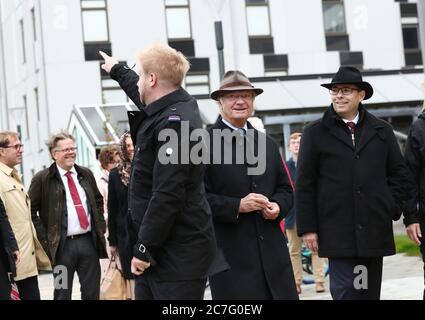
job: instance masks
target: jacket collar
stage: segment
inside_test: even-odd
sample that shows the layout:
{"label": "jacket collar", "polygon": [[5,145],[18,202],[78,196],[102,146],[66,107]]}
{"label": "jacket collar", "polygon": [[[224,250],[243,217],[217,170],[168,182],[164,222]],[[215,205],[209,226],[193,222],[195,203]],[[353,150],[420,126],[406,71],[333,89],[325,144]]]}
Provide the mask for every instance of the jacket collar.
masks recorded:
{"label": "jacket collar", "polygon": [[352,143],[350,136],[345,132],[344,133],[344,128],[341,124],[342,120],[334,110],[332,104],[330,106],[325,112],[323,116],[321,121],[324,126],[328,129],[330,133],[340,140],[354,151],[359,152],[364,148],[373,137],[377,134],[383,139],[385,138],[384,134],[382,130],[384,126],[376,117],[371,114],[365,109],[361,103],[359,105],[359,116],[360,116],[358,125],[362,126],[361,136],[357,146],[355,148]]}
{"label": "jacket collar", "polygon": [[[62,179],[59,172],[56,162],[53,162],[51,166],[49,168],[49,176],[52,177],[56,177],[60,179]],[[83,175],[82,176],[82,171],[80,167],[76,164],[74,164],[74,168],[77,173],[78,179],[80,180]]]}
{"label": "jacket collar", "polygon": [[0,163],[0,171],[1,171],[7,175],[7,176],[11,176],[12,172],[13,172],[14,168],[11,168],[5,164],[1,162]]}
{"label": "jacket collar", "polygon": [[188,101],[193,98],[182,88],[180,88],[166,95],[146,106],[143,110],[146,114],[149,118],[150,117],[170,106],[179,102],[183,102]]}
{"label": "jacket collar", "polygon": [[166,108],[176,103],[188,101],[193,98],[182,87],[176,90],[146,106],[139,111],[131,111],[127,112],[130,128],[130,132],[134,146],[137,144],[137,133],[140,125],[146,117],[151,117],[157,113],[162,111]]}

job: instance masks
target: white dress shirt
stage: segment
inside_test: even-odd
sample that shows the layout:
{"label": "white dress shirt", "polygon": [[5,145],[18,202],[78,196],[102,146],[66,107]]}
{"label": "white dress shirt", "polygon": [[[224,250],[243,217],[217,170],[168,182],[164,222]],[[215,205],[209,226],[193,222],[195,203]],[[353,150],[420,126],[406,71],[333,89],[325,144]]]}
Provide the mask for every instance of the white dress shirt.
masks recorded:
{"label": "white dress shirt", "polygon": [[77,173],[74,166],[70,171],[72,178],[75,184],[83,206],[88,218],[89,225],[87,229],[83,229],[80,224],[75,206],[68,186],[68,179],[66,176],[67,171],[63,169],[57,165],[58,170],[65,188],[66,196],[67,217],[68,223],[67,236],[69,236],[87,233],[87,232],[91,231],[91,224],[90,213],[88,209],[86,193],[79,183]]}
{"label": "white dress shirt", "polygon": [[353,120],[348,120],[343,118],[341,119],[345,122],[344,123],[352,122],[355,123],[356,127],[359,120],[359,114],[358,112],[356,116]]}
{"label": "white dress shirt", "polygon": [[[229,127],[234,130],[239,131],[241,128],[236,127],[229,122],[223,118],[222,119],[223,123],[227,125]],[[246,134],[248,129],[246,121],[245,124],[243,128],[241,129],[244,129]]]}

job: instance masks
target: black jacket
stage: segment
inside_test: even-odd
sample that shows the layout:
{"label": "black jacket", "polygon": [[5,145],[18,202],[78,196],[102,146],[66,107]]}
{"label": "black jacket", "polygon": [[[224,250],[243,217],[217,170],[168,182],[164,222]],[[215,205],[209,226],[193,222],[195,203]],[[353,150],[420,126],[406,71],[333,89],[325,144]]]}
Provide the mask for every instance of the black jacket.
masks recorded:
{"label": "black jacket", "polygon": [[19,250],[17,242],[8,219],[4,205],[0,198],[0,256],[1,262],[5,266],[8,271],[12,272],[13,276],[16,276],[16,267],[14,257],[12,253]]}
{"label": "black jacket", "polygon": [[405,160],[409,170],[411,185],[409,189],[410,191],[410,195],[407,207],[404,213],[404,224],[407,226],[413,223],[419,223],[421,220],[425,222],[425,114],[423,113],[419,115],[418,119],[413,122],[409,131],[405,149]]}
{"label": "black jacket", "polygon": [[[64,186],[55,162],[49,167],[37,173],[32,180],[28,193],[31,200],[31,210],[33,223],[37,231],[37,235],[54,265],[55,263],[58,251],[62,250],[66,240],[67,224],[66,195]],[[94,177],[92,173],[89,169],[75,165],[78,176],[79,183],[86,193],[88,205],[91,210],[91,214],[92,236],[99,258],[107,258],[105,239],[104,234],[106,230],[106,226],[103,214],[103,198],[99,191]]]}
{"label": "black jacket", "polygon": [[[248,162],[237,164],[235,156],[236,142],[234,138],[231,146],[232,154],[232,164],[224,164],[225,152],[221,151],[220,164],[216,164],[212,161],[207,167],[205,181],[208,199],[213,213],[214,225],[219,248],[223,250],[226,259],[230,266],[230,270],[210,277],[211,290],[213,299],[297,299],[294,278],[285,238],[280,228],[279,223],[290,209],[292,205],[292,189],[286,174],[281,157],[276,144],[270,137],[266,136],[265,167],[265,173],[258,175],[248,175]],[[257,193],[265,195],[270,201],[278,203],[281,209],[280,216],[275,220],[265,220],[260,212],[239,213],[239,207],[241,199],[251,193]],[[213,131],[229,129],[220,118],[215,125],[209,131],[211,137]],[[257,149],[258,143],[258,135],[265,135],[255,130],[254,142]],[[216,149],[212,149],[211,159],[218,157],[214,153]],[[248,129],[253,129],[249,122]]]}
{"label": "black jacket", "polygon": [[109,173],[108,194],[108,240],[110,246],[117,246],[120,260],[125,278],[128,279],[133,279],[133,276],[131,272],[131,262],[133,250],[133,247],[136,241],[135,236],[131,227],[131,218],[128,212],[128,188],[122,183],[117,167]]}
{"label": "black jacket", "polygon": [[360,105],[360,116],[356,131],[356,146],[354,147],[347,127],[336,113],[331,105],[324,114],[323,118],[312,123],[306,127],[301,142],[297,171],[296,188],[296,221],[299,236],[312,232],[317,233],[319,242],[319,255],[326,257],[377,257],[395,254],[392,224],[392,220],[398,220],[407,197],[407,169],[391,126],[386,122],[375,117]]}
{"label": "black jacket", "polygon": [[[138,106],[144,108],[139,112],[130,112],[129,118],[132,137],[135,144],[135,150],[129,187],[129,208],[138,236],[138,240],[133,253],[137,258],[150,262],[152,266],[148,271],[156,273],[158,279],[167,281],[178,280],[187,280],[205,278],[216,253],[216,243],[212,223],[211,211],[206,199],[203,181],[204,165],[195,165],[190,161],[189,153],[193,145],[188,136],[194,129],[201,128],[202,124],[196,100],[187,93],[184,89],[180,88],[145,107],[141,106],[137,93],[138,76],[132,71],[122,65],[115,65],[111,71],[111,77],[118,81],[127,94]],[[175,133],[178,140],[178,145],[169,146],[166,141],[159,141],[159,135],[164,133],[164,129],[169,129]],[[177,158],[176,163],[163,164],[159,157]],[[181,131],[181,125],[188,125],[187,132]],[[188,156],[187,163],[181,161],[180,156]]]}

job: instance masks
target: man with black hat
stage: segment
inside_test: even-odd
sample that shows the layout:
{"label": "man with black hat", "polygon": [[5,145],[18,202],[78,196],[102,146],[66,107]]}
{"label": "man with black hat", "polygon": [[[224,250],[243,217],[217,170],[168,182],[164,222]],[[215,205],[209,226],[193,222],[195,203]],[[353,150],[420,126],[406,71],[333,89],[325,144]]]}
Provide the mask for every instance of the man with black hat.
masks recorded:
{"label": "man with black hat", "polygon": [[296,185],[297,193],[296,200],[298,233],[303,239],[309,249],[323,257],[329,257],[330,275],[330,289],[333,299],[380,299],[383,256],[395,255],[392,220],[398,220],[407,197],[406,188],[406,169],[400,149],[391,126],[386,122],[375,117],[367,111],[361,102],[373,96],[373,87],[367,82],[363,81],[360,71],[353,67],[340,67],[331,83],[321,84],[330,91],[332,104],[325,112],[322,118],[310,124],[305,128],[299,154]]}
{"label": "man with black hat", "polygon": [[[255,97],[264,91],[259,88],[255,88],[241,71],[228,71],[224,76],[219,89],[211,93],[211,98],[217,101],[221,116],[209,132],[215,139],[217,132],[222,135],[221,143],[222,151],[211,148],[211,164],[206,166],[205,183],[208,201],[211,207],[218,246],[222,249],[231,270],[222,272],[210,277],[211,291],[213,299],[225,300],[230,299],[298,299],[294,278],[286,241],[279,224],[292,207],[292,189],[284,168],[282,160],[277,146],[271,138],[253,128],[247,120],[253,113]],[[264,170],[252,171],[250,156],[253,151],[265,158],[258,158],[263,164],[256,165]],[[245,145],[244,155],[239,154],[238,149],[240,143]],[[226,143],[226,136],[235,134],[235,139],[229,139]],[[231,163],[224,160],[231,159]]]}

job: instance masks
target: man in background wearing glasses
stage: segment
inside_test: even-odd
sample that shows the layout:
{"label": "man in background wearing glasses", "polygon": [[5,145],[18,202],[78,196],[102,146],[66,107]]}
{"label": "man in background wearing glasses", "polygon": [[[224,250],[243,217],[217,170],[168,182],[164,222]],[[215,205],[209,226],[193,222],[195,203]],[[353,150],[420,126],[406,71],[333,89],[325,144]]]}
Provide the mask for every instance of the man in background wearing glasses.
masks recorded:
{"label": "man in background wearing glasses", "polygon": [[77,272],[81,287],[81,300],[99,300],[101,271],[99,262],[99,258],[107,258],[104,235],[106,228],[103,212],[103,199],[98,189],[93,173],[88,169],[75,164],[77,149],[74,137],[66,132],[60,132],[51,136],[47,143],[48,148],[54,163],[34,176],[29,190],[32,206],[31,210],[34,223],[40,238],[47,249],[52,263],[55,267],[54,273],[55,281],[54,300],[70,300],[72,296],[72,286],[74,273]]}
{"label": "man in background wearing glasses", "polygon": [[330,83],[321,85],[330,90],[332,104],[325,112],[322,118],[308,125],[305,129],[301,143],[298,164],[296,188],[297,192],[296,201],[298,235],[302,237],[309,249],[323,257],[329,257],[330,277],[330,289],[333,299],[380,299],[383,256],[395,254],[392,221],[399,219],[407,197],[407,169],[392,128],[388,123],[375,117],[367,111],[361,102],[373,96],[373,87],[367,82],[363,81],[360,71],[353,67],[341,67]]}
{"label": "man in background wearing glasses", "polygon": [[15,281],[16,281],[21,300],[40,300],[40,293],[38,283],[38,270],[51,270],[50,262],[37,237],[35,229],[31,219],[30,201],[21,180],[21,176],[14,167],[22,162],[23,146],[20,141],[18,133],[5,131],[7,132],[0,132],[0,196],[4,204],[7,215],[18,243],[21,259],[17,266]]}

